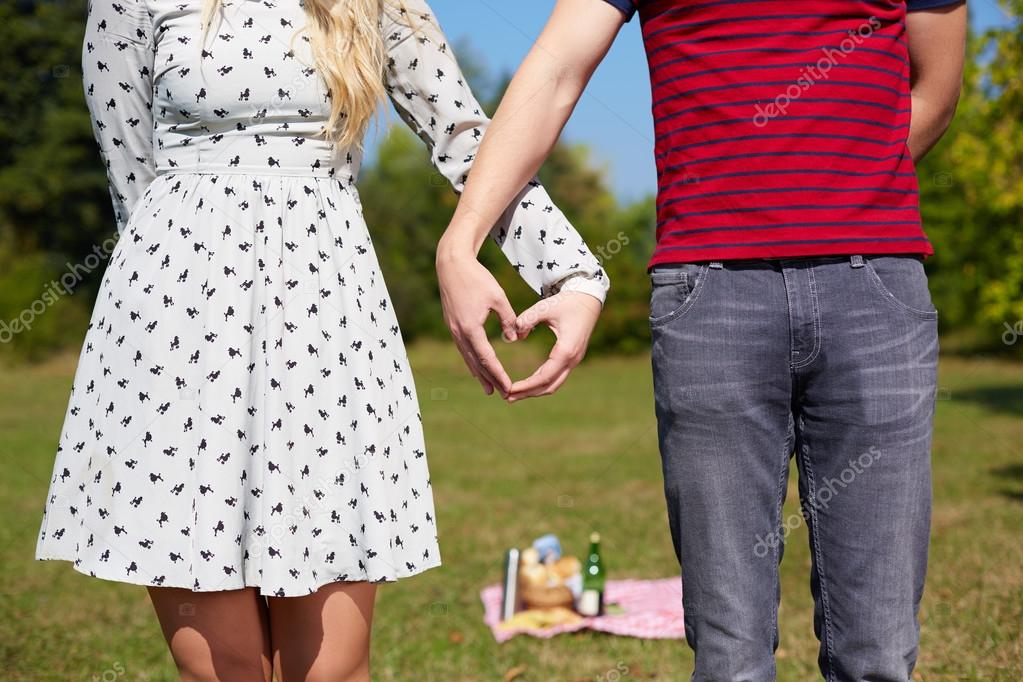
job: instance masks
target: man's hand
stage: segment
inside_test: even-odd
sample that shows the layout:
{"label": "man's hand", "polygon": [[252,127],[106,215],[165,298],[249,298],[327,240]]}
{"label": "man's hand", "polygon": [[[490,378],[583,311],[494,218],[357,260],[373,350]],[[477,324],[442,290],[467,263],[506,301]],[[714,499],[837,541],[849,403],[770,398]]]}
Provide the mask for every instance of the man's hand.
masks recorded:
{"label": "man's hand", "polygon": [[516,316],[505,293],[491,273],[472,255],[450,255],[439,250],[436,264],[445,321],[466,364],[489,396],[497,388],[506,398],[511,388],[512,384],[485,332],[484,325],[491,312],[496,312],[500,319],[505,338],[510,341],[516,340]]}
{"label": "man's hand", "polygon": [[525,338],[538,323],[546,323],[553,331],[557,340],[547,359],[533,375],[512,385],[506,400],[513,402],[531,397],[551,395],[564,383],[572,369],[576,367],[585,355],[589,339],[601,311],[601,302],[587,293],[565,291],[539,302],[519,316],[514,325],[519,339]]}

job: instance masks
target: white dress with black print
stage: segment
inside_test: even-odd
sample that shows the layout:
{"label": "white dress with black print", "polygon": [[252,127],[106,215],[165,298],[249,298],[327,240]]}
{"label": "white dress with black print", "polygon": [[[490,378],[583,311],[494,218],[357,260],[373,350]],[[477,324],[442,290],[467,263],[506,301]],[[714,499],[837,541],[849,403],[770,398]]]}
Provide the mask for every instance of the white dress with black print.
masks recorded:
{"label": "white dress with black print", "polygon": [[[336,150],[319,134],[329,113],[329,95],[313,64],[300,0],[228,0],[203,45],[200,26],[201,0],[92,0],[83,54],[85,89],[96,135],[106,164],[121,237],[111,256],[84,343],[60,441],[37,548],[37,558],[70,560],[81,573],[123,582],[211,591],[257,586],[263,594],[297,597],[333,581],[392,581],[439,565],[435,515],[413,376],[355,190],[360,150]],[[390,56],[384,80],[403,119],[427,142],[436,168],[460,190],[488,121],[467,86],[444,37],[423,0],[403,0],[403,11],[385,15],[383,29]],[[531,182],[494,228],[494,235],[521,276],[543,296],[571,288],[603,298],[608,283],[598,263],[540,185]]]}

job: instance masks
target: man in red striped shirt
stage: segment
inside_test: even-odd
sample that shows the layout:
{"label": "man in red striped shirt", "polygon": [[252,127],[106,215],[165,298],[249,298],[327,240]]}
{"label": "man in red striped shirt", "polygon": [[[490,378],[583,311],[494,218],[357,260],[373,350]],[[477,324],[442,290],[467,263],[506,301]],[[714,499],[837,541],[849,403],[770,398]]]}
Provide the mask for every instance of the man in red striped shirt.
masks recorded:
{"label": "man in red striped shirt", "polygon": [[552,326],[559,337],[548,361],[531,378],[512,384],[479,331],[489,311],[499,309],[503,294],[475,258],[483,237],[549,152],[590,77],[623,23],[640,14],[652,86],[658,179],[656,247],[650,262],[654,385],[669,520],[682,571],[687,639],[696,653],[695,680],[773,680],[777,642],[778,564],[791,522],[781,517],[791,457],[796,459],[803,515],[809,531],[820,669],[827,680],[908,680],[915,664],[919,638],[918,611],[926,569],[930,513],[930,446],[936,381],[937,323],[921,262],[933,250],[921,227],[914,163],[935,144],[952,119],[962,74],[967,12],[959,0],[559,0],[548,25],[519,70],[487,134],[454,218],[438,249],[438,271],[449,324],[472,364],[511,401],[555,391],[581,357],[600,306],[583,293],[570,291],[505,325],[507,334],[521,338],[540,320]]}

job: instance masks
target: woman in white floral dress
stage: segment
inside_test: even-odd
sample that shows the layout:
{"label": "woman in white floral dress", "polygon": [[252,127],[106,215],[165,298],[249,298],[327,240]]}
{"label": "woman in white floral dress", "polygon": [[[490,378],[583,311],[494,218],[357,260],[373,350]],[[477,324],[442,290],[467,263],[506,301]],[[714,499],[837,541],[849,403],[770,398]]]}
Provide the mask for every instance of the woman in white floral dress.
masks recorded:
{"label": "woman in white floral dress", "polygon": [[[83,57],[86,96],[108,174],[121,237],[108,265],[84,345],[62,433],[37,549],[37,558],[71,560],[77,570],[96,577],[147,586],[183,679],[269,679],[273,667],[280,679],[362,679],[368,676],[368,644],[375,585],[415,574],[440,564],[430,481],[413,378],[355,189],[362,137],[379,95],[388,94],[404,120],[427,142],[436,168],[460,190],[488,121],[472,95],[437,24],[423,0],[220,0],[91,0]],[[493,232],[521,276],[544,296],[571,289],[603,299],[608,284],[599,264],[538,183],[531,183]]]}

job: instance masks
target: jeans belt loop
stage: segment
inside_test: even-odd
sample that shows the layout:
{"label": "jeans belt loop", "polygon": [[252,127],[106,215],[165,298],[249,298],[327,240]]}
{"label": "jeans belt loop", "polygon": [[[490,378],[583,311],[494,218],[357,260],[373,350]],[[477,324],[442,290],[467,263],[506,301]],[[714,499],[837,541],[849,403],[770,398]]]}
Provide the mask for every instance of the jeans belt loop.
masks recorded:
{"label": "jeans belt loop", "polygon": [[861,255],[852,255],[850,259],[852,269],[853,268],[862,268],[864,265],[864,257]]}
{"label": "jeans belt loop", "polygon": [[716,269],[722,269],[724,264],[720,261],[714,261],[709,264],[709,268]]}

